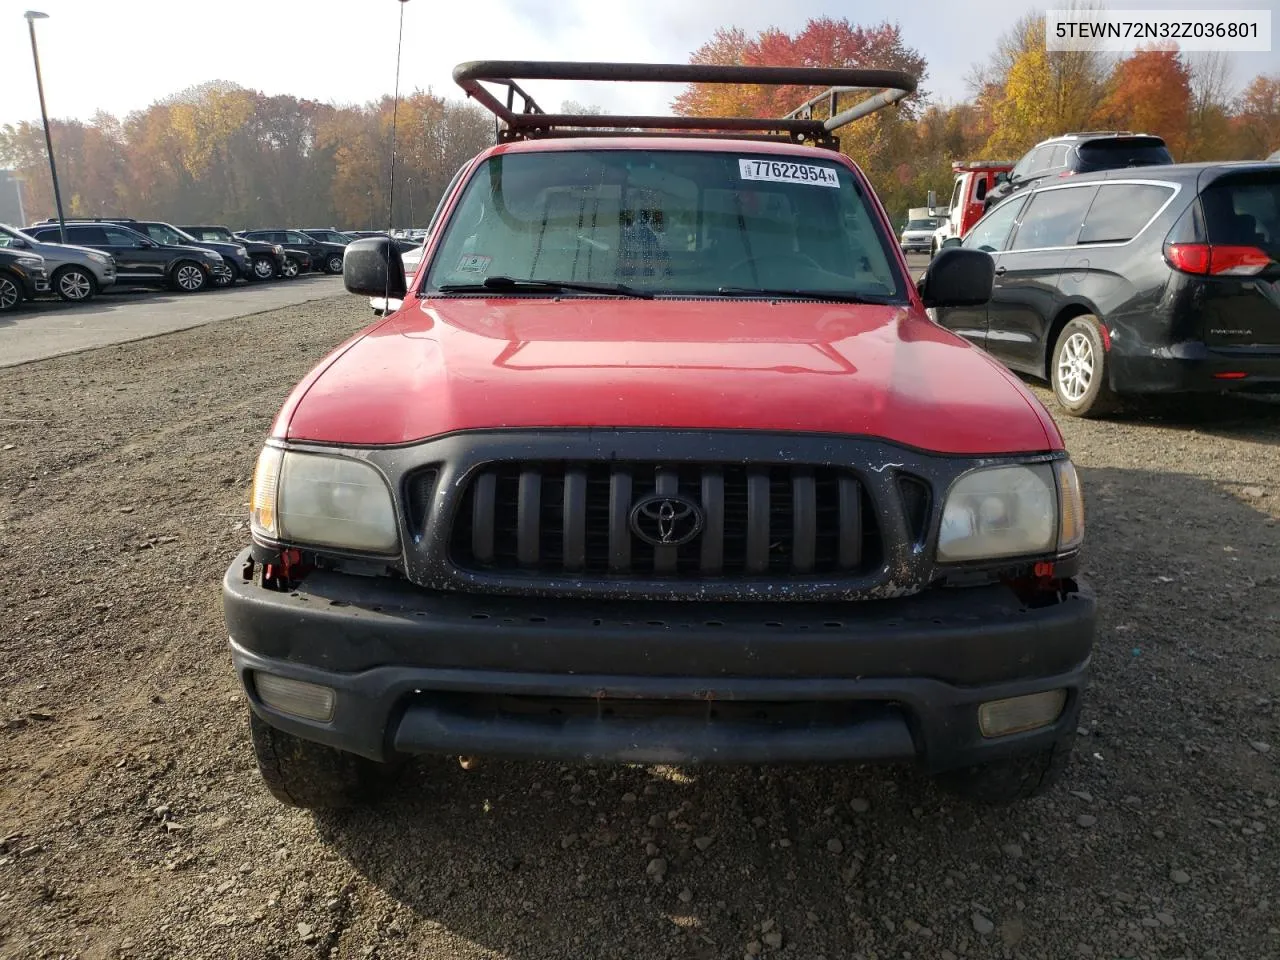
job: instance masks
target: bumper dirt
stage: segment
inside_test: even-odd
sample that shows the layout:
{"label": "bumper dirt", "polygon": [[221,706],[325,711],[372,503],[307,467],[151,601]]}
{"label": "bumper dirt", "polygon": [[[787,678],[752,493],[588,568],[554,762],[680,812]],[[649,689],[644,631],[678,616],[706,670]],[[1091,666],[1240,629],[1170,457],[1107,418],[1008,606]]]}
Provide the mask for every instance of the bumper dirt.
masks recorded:
{"label": "bumper dirt", "polygon": [[[551,600],[499,600],[486,596],[432,593],[391,581],[313,573],[292,594],[266,590],[241,575],[250,555],[245,550],[224,577],[224,608],[235,666],[254,710],[269,723],[298,736],[379,760],[397,754],[453,754],[543,759],[654,762],[918,761],[934,772],[1044,748],[1075,730],[1094,632],[1095,602],[1087,587],[1051,607],[1027,608],[1001,586],[930,592],[912,598],[839,604],[621,603]],[[978,707],[982,702],[1059,689],[1067,693],[1058,721],[1030,732],[988,739],[978,730]],[[327,686],[337,692],[333,720],[324,724],[271,710],[259,697],[252,677],[259,671]]]}

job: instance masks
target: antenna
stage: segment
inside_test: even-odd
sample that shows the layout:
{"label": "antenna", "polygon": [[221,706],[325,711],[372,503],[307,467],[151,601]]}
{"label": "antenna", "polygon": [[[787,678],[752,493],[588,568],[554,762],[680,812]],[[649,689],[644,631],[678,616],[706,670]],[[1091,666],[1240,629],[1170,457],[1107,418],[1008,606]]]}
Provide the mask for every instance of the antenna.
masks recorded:
{"label": "antenna", "polygon": [[395,247],[393,236],[396,147],[396,131],[398,115],[399,91],[403,31],[404,11],[407,0],[399,0],[400,6],[393,106],[393,120],[391,134],[390,177],[387,237],[387,253],[388,267],[386,285],[384,289],[383,307],[385,312],[389,312],[389,295],[391,258],[390,253]]}

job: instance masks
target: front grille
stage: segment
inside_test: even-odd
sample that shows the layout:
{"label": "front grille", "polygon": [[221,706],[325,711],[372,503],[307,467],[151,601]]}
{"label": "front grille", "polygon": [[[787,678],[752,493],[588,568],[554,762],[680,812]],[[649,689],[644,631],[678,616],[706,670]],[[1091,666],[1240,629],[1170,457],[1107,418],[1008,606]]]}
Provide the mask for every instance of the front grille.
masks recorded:
{"label": "front grille", "polygon": [[[880,527],[868,493],[852,471],[820,466],[746,466],[728,463],[681,463],[540,461],[491,464],[471,476],[449,535],[451,559],[460,568],[481,572],[659,578],[779,578],[829,575],[858,576],[881,565],[883,555]],[[685,538],[699,517],[701,530]],[[670,531],[674,542],[663,542],[663,529]]]}

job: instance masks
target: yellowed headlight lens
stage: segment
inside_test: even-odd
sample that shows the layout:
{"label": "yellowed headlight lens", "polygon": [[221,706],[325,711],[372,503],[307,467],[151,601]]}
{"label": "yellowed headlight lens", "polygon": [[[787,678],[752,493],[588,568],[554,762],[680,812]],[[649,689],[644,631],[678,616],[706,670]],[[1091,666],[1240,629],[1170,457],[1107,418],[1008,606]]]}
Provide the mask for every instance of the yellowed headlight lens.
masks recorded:
{"label": "yellowed headlight lens", "polygon": [[278,484],[283,458],[283,451],[277,447],[267,446],[260,452],[254,475],[251,503],[251,532],[270,538],[278,538],[277,497]]}
{"label": "yellowed headlight lens", "polygon": [[1059,531],[1058,548],[1060,552],[1078,548],[1083,543],[1085,526],[1083,494],[1077,471],[1071,461],[1063,459],[1055,462],[1059,501]]}

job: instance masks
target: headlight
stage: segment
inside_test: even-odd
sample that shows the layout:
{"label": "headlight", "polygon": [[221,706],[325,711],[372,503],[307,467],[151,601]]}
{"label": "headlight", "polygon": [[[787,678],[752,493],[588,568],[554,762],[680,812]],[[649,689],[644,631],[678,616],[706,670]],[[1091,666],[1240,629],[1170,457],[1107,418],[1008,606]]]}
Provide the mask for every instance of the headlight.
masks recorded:
{"label": "headlight", "polygon": [[261,452],[255,473],[251,509],[251,530],[268,539],[374,553],[393,553],[398,545],[398,531],[391,495],[380,474],[373,467],[353,459],[287,451],[269,445]]}
{"label": "headlight", "polygon": [[1068,459],[1051,463],[1002,466],[977,470],[963,476],[951,488],[944,507],[937,552],[940,563],[1051,553],[1077,548],[1083,540],[1083,503],[1076,471]]}
{"label": "headlight", "polygon": [[95,252],[86,253],[87,258],[103,264],[108,264],[112,262],[112,258],[108,255]]}
{"label": "headlight", "polygon": [[16,263],[30,269],[43,268],[44,262],[41,258],[35,257],[18,257]]}
{"label": "headlight", "polygon": [[282,246],[278,244],[273,246],[273,252],[277,255],[281,255],[285,252]]}
{"label": "headlight", "polygon": [[244,247],[237,247],[235,250],[236,255],[242,258],[247,257],[248,253],[247,249]]}

